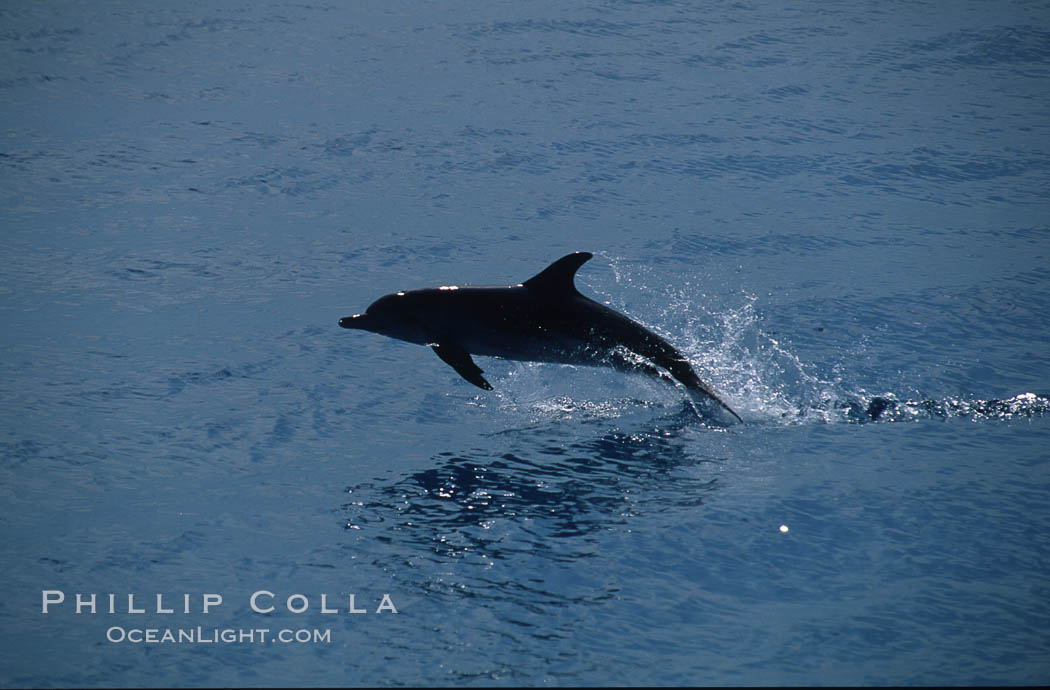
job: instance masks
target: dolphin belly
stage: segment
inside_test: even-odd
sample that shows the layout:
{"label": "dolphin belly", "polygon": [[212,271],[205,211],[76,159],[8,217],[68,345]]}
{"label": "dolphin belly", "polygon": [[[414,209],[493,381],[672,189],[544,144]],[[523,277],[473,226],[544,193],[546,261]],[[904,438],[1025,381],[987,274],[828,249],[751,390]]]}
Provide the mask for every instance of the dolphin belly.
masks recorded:
{"label": "dolphin belly", "polygon": [[479,333],[459,340],[470,354],[520,361],[532,361],[548,363],[577,364],[600,364],[597,357],[588,352],[588,345],[585,341],[565,338],[537,337],[510,335],[500,332]]}

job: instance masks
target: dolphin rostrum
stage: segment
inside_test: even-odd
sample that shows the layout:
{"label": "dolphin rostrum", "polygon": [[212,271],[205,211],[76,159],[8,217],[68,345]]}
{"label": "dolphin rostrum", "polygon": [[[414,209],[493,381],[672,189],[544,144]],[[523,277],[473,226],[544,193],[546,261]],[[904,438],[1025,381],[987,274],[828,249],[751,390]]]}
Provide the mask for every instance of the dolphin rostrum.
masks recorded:
{"label": "dolphin rostrum", "polygon": [[723,401],[717,392],[700,380],[685,357],[666,340],[631,319],[581,294],[574,285],[575,273],[593,254],[581,251],[563,257],[526,282],[511,286],[485,287],[452,285],[398,292],[381,297],[369,306],[365,313],[339,319],[340,327],[365,330],[413,343],[431,346],[438,356],[469,382],[487,391],[492,388],[470,355],[480,355],[516,360],[585,365],[606,365],[619,370],[640,372],[669,381],[673,378],[682,384],[696,400],[717,411],[723,409],[740,422],[740,417]]}

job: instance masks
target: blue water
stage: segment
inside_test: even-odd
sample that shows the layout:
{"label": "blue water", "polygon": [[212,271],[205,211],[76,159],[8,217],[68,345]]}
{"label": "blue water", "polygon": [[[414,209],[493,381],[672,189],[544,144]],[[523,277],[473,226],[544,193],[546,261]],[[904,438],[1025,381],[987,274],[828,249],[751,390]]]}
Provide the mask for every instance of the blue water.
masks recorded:
{"label": "blue water", "polygon": [[[432,3],[5,2],[0,12],[0,478],[0,682],[3,686],[794,684],[1040,684],[1050,680],[1050,17],[1046,2],[766,2]],[[668,337],[747,421],[726,429],[688,416],[680,389],[610,370],[480,359],[494,392],[475,389],[425,348],[336,326],[384,293],[435,284],[516,284],[572,250],[596,253],[577,275],[579,288]],[[328,638],[307,643],[110,642],[130,630],[328,630]],[[254,613],[248,602],[257,591],[273,592],[274,612]],[[97,613],[75,612],[75,594],[97,594]],[[291,594],[309,598],[308,612],[287,611]],[[204,594],[221,594],[223,605],[202,613]],[[44,591],[66,597],[42,614]]]}

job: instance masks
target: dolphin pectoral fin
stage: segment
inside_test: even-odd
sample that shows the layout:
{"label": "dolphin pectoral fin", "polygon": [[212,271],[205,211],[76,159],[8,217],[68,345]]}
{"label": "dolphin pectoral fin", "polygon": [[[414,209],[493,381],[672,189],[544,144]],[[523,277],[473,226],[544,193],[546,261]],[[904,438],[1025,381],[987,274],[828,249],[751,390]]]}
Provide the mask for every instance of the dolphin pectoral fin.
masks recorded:
{"label": "dolphin pectoral fin", "polygon": [[452,343],[442,343],[431,347],[435,353],[465,379],[476,386],[485,390],[493,390],[492,386],[482,376],[483,370],[477,366],[469,354],[462,346]]}

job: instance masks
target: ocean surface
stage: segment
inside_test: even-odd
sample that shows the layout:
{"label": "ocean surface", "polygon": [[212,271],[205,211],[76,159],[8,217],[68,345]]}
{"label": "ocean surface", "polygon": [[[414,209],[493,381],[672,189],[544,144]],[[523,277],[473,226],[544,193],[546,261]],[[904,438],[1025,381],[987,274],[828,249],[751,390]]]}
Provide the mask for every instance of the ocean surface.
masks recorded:
{"label": "ocean surface", "polygon": [[[0,4],[0,686],[1043,684],[1050,680],[1050,4],[1041,1],[843,2],[62,2]],[[577,274],[578,289],[667,337],[746,420],[728,427],[690,415],[682,388],[608,369],[477,358],[494,391],[476,389],[426,348],[336,325],[386,293],[431,285],[517,284],[574,250],[596,254]]]}

